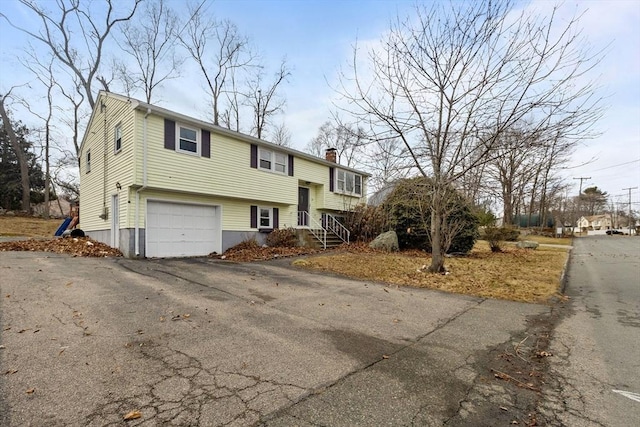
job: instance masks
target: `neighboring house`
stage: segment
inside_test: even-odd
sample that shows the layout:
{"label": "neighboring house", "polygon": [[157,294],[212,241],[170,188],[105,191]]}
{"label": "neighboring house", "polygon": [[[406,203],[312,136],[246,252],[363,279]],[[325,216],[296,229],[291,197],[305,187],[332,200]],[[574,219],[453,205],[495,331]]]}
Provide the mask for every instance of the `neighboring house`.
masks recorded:
{"label": "neighboring house", "polygon": [[612,228],[612,222],[610,214],[601,214],[603,215],[585,216],[581,216],[577,222],[579,229],[584,231],[591,230],[606,230]]}
{"label": "neighboring house", "polygon": [[82,228],[90,237],[120,249],[127,257],[162,257],[206,255],[213,252],[219,253],[253,236],[263,243],[267,233],[277,228],[327,229],[347,237],[336,217],[365,201],[367,174],[335,163],[335,150],[328,150],[326,160],[283,147],[162,108],[112,93],[100,91],[80,148],[80,204]]}

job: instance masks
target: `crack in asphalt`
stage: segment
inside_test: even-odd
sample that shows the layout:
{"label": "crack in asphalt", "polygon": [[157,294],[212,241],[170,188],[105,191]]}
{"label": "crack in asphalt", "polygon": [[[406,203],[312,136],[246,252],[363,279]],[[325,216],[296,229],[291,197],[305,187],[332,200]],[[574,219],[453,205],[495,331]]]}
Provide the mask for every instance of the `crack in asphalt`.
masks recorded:
{"label": "crack in asphalt", "polygon": [[293,401],[292,397],[306,391],[302,387],[289,383],[283,383],[247,373],[226,370],[219,367],[205,368],[198,359],[183,352],[154,342],[150,340],[131,342],[129,348],[138,353],[138,357],[154,362],[150,365],[151,372],[145,373],[151,380],[142,386],[143,390],[122,399],[113,401],[97,406],[86,419],[86,425],[122,425],[122,415],[134,410],[139,410],[143,417],[129,421],[127,425],[165,424],[190,425],[198,425],[206,420],[206,425],[227,426],[245,426],[257,423],[262,416]]}
{"label": "crack in asphalt", "polygon": [[[292,407],[309,399],[320,395],[326,391],[338,386],[346,381],[350,378],[369,369],[385,361],[387,358],[381,358],[362,365],[358,368],[351,371],[331,382],[322,386],[314,388],[313,390],[294,402],[288,407],[283,408],[278,411],[271,414],[260,422],[264,423],[284,414]],[[472,305],[461,310],[457,313],[444,321],[439,323],[431,330],[408,341],[409,344],[401,346],[395,350],[391,351],[386,354],[389,358],[406,350],[414,347],[424,339],[444,328],[452,322],[465,314],[481,305],[487,299],[479,299],[475,305]],[[423,406],[416,413],[413,418],[414,420],[422,412]],[[310,420],[303,420],[311,424]]]}

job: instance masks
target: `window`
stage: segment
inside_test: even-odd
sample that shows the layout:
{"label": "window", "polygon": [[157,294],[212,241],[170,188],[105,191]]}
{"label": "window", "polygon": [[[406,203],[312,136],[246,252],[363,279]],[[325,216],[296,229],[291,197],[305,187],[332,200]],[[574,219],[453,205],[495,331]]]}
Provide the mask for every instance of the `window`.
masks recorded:
{"label": "window", "polygon": [[260,168],[263,169],[271,170],[272,166],[272,160],[271,162],[272,152],[270,151],[264,150],[260,150]]}
{"label": "window", "polygon": [[262,169],[287,175],[288,162],[288,158],[286,154],[281,153],[259,148],[259,168]]}
{"label": "window", "polygon": [[281,153],[275,153],[275,171],[281,173],[286,174],[287,162],[287,156]]}
{"label": "window", "polygon": [[345,178],[346,172],[338,169],[337,174],[337,183],[338,191],[343,192],[345,191]]}
{"label": "window", "polygon": [[196,129],[187,127],[183,125],[177,124],[177,130],[178,140],[176,146],[176,151],[187,153],[196,154],[200,154],[200,144],[199,131]]}
{"label": "window", "polygon": [[86,157],[86,173],[89,173],[91,170],[91,151],[89,150],[87,150]]}
{"label": "window", "polygon": [[118,153],[121,150],[122,146],[122,128],[121,124],[119,124],[115,127],[114,136],[114,153]]}
{"label": "window", "polygon": [[355,179],[355,183],[354,192],[357,194],[361,195],[362,193],[362,178],[360,175],[354,174]]}
{"label": "window", "polygon": [[272,209],[270,208],[266,208],[260,207],[259,210],[259,228],[273,228],[272,213]]}
{"label": "window", "polygon": [[345,194],[358,195],[362,195],[362,176],[355,173],[342,170],[336,170],[337,191]]}

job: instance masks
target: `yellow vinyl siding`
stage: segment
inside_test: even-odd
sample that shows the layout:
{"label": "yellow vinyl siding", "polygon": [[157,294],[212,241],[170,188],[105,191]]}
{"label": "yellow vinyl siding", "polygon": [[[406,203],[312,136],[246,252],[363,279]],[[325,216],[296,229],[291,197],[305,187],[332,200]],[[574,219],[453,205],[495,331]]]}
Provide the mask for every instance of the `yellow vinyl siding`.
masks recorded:
{"label": "yellow vinyl siding", "polygon": [[166,188],[167,190],[184,191],[203,194],[256,200],[273,203],[297,203],[297,182],[295,178],[250,167],[250,144],[211,132],[211,157],[207,158],[178,152],[164,148],[164,118],[151,114],[148,119],[148,165],[147,170],[148,186]]}
{"label": "yellow vinyl siding", "polygon": [[[111,97],[106,94],[101,94],[96,103],[96,107],[86,131],[81,150],[80,185],[81,189],[80,210],[80,225],[85,231],[111,229],[111,199],[113,194],[118,194],[120,210],[119,221],[120,228],[129,227],[127,209],[129,198],[129,193],[127,189],[133,182],[134,158],[134,148],[136,141],[134,114],[130,102],[117,97]],[[122,130],[122,143],[121,150],[115,155],[114,148],[115,127],[120,123]],[[86,151],[91,149],[91,171],[86,174]],[[100,218],[105,204],[108,209],[108,217],[104,219]],[[101,112],[101,104],[105,104],[105,111]],[[117,190],[116,183],[120,184],[122,190]],[[105,158],[107,169],[105,174]]]}
{"label": "yellow vinyl siding", "polygon": [[258,203],[254,201],[234,199],[198,194],[179,192],[170,192],[159,190],[145,190],[141,197],[140,216],[140,227],[145,228],[145,212],[147,200],[152,200],[192,204],[213,205],[222,206],[222,229],[226,231],[256,231],[250,227],[251,214],[250,207],[254,205],[279,208],[280,224],[281,228],[294,225],[284,219],[290,217],[292,209],[291,207],[280,204]]}
{"label": "yellow vinyl siding", "polygon": [[[340,211],[347,210],[365,201],[363,197],[359,197],[344,195],[339,193],[331,192],[329,186],[329,167],[324,164],[316,163],[306,159],[296,158],[294,170],[296,177],[301,181],[320,185],[311,188],[310,196],[314,201],[311,214],[314,218],[319,216],[318,210],[335,210]],[[363,195],[365,190],[366,177],[363,176]],[[336,164],[334,168],[339,169],[340,165]]]}

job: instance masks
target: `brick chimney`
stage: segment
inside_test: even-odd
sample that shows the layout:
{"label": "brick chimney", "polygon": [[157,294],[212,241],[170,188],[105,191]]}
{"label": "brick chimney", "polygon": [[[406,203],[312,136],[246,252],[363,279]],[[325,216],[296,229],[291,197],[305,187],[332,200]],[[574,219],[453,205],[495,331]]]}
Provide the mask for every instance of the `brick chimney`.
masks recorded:
{"label": "brick chimney", "polygon": [[328,161],[335,163],[337,163],[337,153],[335,148],[327,148],[325,152],[325,159]]}

